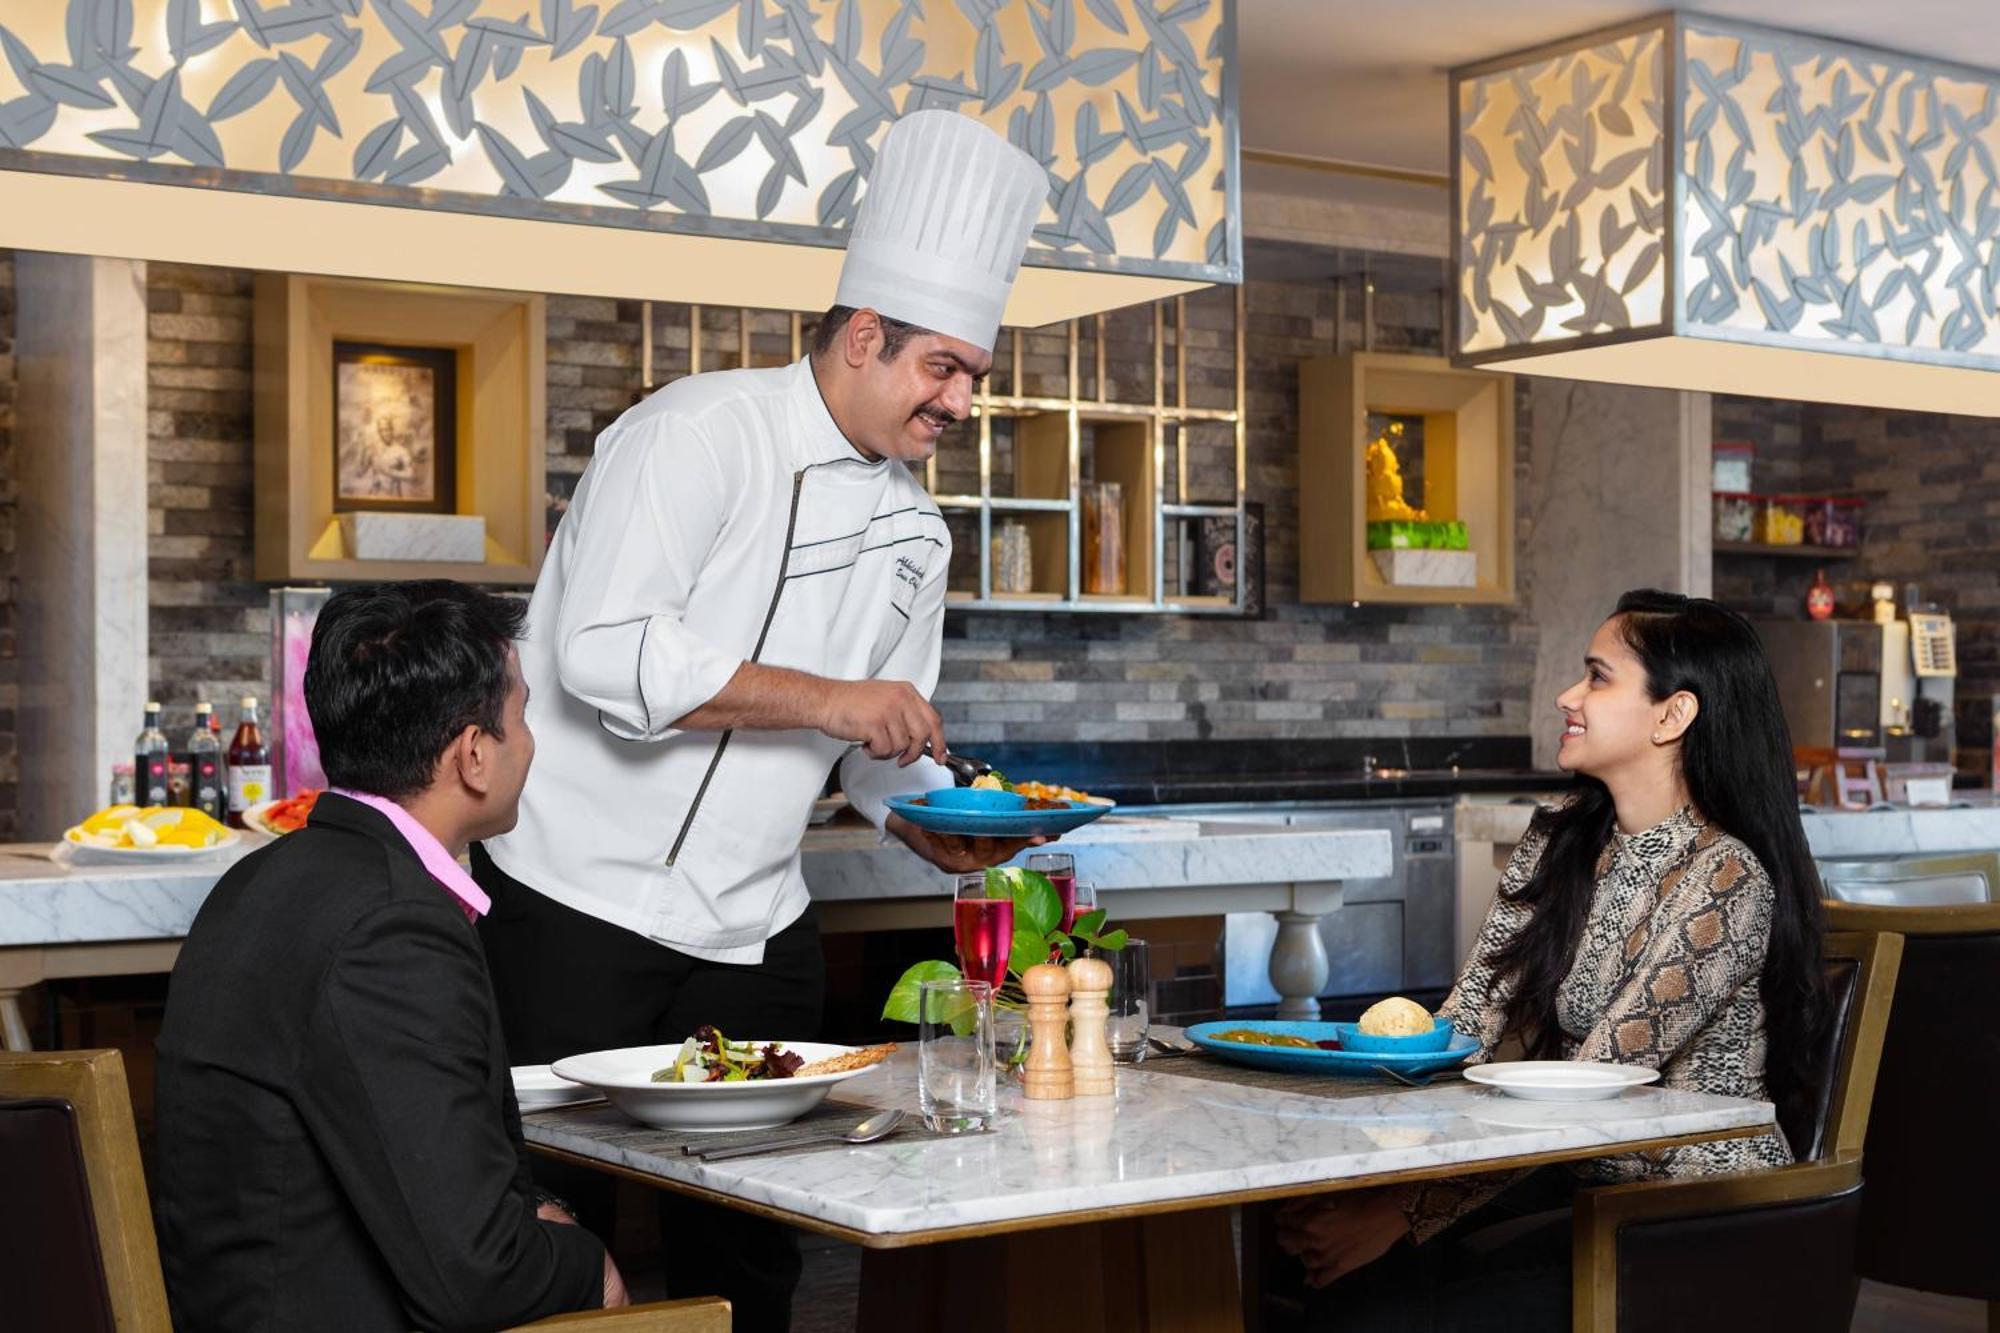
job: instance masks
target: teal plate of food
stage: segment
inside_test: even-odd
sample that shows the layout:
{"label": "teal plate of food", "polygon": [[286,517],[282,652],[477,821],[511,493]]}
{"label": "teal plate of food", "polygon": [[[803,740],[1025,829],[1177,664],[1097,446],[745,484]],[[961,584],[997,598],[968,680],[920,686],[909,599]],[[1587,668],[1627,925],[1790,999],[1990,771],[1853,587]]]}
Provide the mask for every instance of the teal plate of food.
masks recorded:
{"label": "teal plate of food", "polygon": [[1067,833],[1104,816],[1116,808],[1113,801],[1063,801],[1029,800],[1014,808],[946,808],[934,805],[920,796],[894,796],[887,800],[888,807],[923,830],[953,835],[1013,839],[1041,836],[1052,837]]}
{"label": "teal plate of food", "polygon": [[1351,1024],[1316,1021],[1254,1020],[1224,1020],[1197,1024],[1186,1029],[1188,1039],[1209,1053],[1253,1068],[1311,1074],[1367,1074],[1376,1067],[1387,1067],[1408,1075],[1426,1074],[1457,1067],[1479,1049],[1476,1039],[1454,1032],[1443,1051],[1405,1052],[1353,1051],[1340,1046],[1344,1029],[1351,1029]]}

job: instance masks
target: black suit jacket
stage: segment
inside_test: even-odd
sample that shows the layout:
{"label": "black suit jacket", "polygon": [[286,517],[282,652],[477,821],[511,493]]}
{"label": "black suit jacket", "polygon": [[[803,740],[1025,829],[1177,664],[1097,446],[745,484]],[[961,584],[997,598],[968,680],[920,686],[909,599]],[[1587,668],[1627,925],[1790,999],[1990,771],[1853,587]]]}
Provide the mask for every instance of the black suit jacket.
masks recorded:
{"label": "black suit jacket", "polygon": [[224,875],[196,917],[174,972],[158,1050],[156,1215],[164,1269],[177,1327],[187,1330],[491,1329],[602,1303],[602,1246],[582,1228],[537,1221],[508,1062],[481,947],[460,903],[434,879],[388,819],[365,805],[329,793],[319,800],[307,826],[246,857]]}

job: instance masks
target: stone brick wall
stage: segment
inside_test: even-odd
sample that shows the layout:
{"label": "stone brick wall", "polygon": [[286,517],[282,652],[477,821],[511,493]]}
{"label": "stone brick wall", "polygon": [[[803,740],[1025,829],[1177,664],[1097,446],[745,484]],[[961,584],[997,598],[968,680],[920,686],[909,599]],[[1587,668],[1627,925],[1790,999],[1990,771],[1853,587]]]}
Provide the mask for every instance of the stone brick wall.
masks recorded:
{"label": "stone brick wall", "polygon": [[15,549],[17,502],[13,431],[16,396],[14,265],[12,251],[0,250],[0,841],[15,835],[19,763],[16,720],[19,699],[14,616],[16,576]]}
{"label": "stone brick wall", "polygon": [[[1375,275],[1375,346],[1433,352],[1441,345],[1437,263],[1288,245],[1252,247],[1248,337],[1249,497],[1265,507],[1266,616],[1261,620],[1105,615],[953,613],[948,622],[940,705],[964,742],[1522,733],[1526,679],[1534,657],[1534,631],[1517,608],[1302,607],[1297,601],[1296,360],[1336,349],[1362,346],[1361,273]],[[150,677],[179,734],[198,699],[214,700],[229,723],[241,694],[269,695],[267,587],[252,580],[251,274],[241,271],[154,263],[148,277]],[[598,433],[629,405],[640,386],[641,303],[557,295],[548,299],[548,498],[551,529],[559,519]],[[12,260],[0,250],[0,837],[12,824],[14,774],[12,639]],[[1189,402],[1227,407],[1234,377],[1232,292],[1220,291],[1190,299]],[[1151,315],[1142,309],[1107,318],[1109,395],[1142,400],[1152,396]],[[1055,328],[1024,337],[1022,375],[1028,392],[1060,393],[1067,363],[1063,331]],[[654,305],[654,384],[689,370],[688,307]],[[1226,497],[1231,478],[1227,428],[1215,430],[1191,455],[1190,496]],[[735,310],[704,310],[702,369],[736,366],[743,337]],[[748,332],[752,364],[782,364],[792,352],[789,315],[753,311]],[[1094,345],[1086,341],[1081,368],[1086,392],[1095,392]],[[945,489],[967,486],[947,454],[939,478]],[[1006,339],[995,372],[1003,384],[1013,369]],[[1175,393],[1173,349],[1167,350],[1165,394]],[[1012,464],[1004,448],[997,461],[1004,491]],[[1344,311],[1332,275],[1349,275]]]}

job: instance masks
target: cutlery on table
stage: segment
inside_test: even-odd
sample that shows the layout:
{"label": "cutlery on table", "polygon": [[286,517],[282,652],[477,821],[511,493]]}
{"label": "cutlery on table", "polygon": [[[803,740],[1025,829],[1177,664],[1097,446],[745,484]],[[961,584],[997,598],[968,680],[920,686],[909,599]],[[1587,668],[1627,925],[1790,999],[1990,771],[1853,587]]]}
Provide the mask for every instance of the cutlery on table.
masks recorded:
{"label": "cutlery on table", "polygon": [[1382,1065],[1372,1067],[1372,1072],[1381,1075],[1398,1084],[1412,1088],[1428,1087],[1438,1075],[1434,1074],[1410,1075]]}
{"label": "cutlery on table", "polygon": [[1201,1048],[1192,1045],[1178,1046],[1169,1043],[1158,1037],[1149,1035],[1147,1039],[1148,1044],[1159,1056],[1177,1056],[1197,1054]]}
{"label": "cutlery on table", "polygon": [[875,1113],[845,1132],[835,1130],[804,1137],[765,1140],[707,1150],[695,1144],[684,1145],[683,1152],[710,1161],[735,1158],[811,1144],[842,1142],[855,1145],[870,1143],[885,1138],[901,1126],[907,1115],[904,1110],[895,1109]]}

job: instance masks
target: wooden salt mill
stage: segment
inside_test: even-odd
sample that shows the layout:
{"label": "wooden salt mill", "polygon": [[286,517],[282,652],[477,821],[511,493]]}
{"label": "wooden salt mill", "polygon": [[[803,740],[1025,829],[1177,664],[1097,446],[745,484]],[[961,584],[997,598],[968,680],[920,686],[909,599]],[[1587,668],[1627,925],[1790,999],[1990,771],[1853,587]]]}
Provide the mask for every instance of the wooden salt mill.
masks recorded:
{"label": "wooden salt mill", "polygon": [[1022,986],[1028,1002],[1032,1045],[1023,1073],[1024,1094],[1028,1099],[1049,1100],[1069,1099],[1075,1095],[1073,1072],[1065,1034],[1070,979],[1063,966],[1040,964],[1030,967],[1022,976]]}
{"label": "wooden salt mill", "polygon": [[1071,1039],[1070,1056],[1076,1097],[1109,1096],[1115,1093],[1115,1070],[1107,1039],[1108,993],[1114,981],[1111,967],[1099,958],[1079,958],[1068,966],[1070,994]]}

